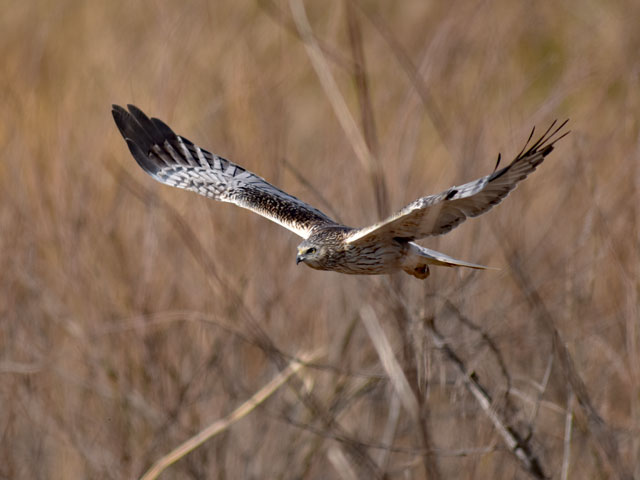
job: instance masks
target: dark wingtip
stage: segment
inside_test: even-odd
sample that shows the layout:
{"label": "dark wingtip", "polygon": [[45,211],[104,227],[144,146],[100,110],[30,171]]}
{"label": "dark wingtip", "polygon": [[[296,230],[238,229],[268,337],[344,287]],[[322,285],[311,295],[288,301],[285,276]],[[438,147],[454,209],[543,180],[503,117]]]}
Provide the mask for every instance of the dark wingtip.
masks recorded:
{"label": "dark wingtip", "polygon": [[504,168],[497,170],[500,160],[500,154],[498,157],[498,161],[494,170],[490,177],[490,181],[500,177],[506,173],[514,165],[525,158],[541,153],[541,157],[530,158],[530,162],[534,167],[540,164],[554,149],[555,144],[570,133],[570,131],[563,132],[557,136],[569,121],[569,118],[557,126],[559,120],[555,119],[546,130],[534,143],[530,145],[532,139],[535,133],[535,127],[533,127],[529,136],[523,148],[512,162]]}
{"label": "dark wingtip", "polygon": [[499,152],[497,159],[496,164],[494,168],[494,173],[497,170],[501,162],[501,153]]}
{"label": "dark wingtip", "polygon": [[554,144],[569,134],[570,130],[558,136],[556,135],[568,124],[569,120],[568,118],[557,126],[559,120],[555,119],[537,141],[530,146],[528,145],[533,135],[533,131],[523,149],[516,159],[538,152],[545,156],[552,152]]}
{"label": "dark wingtip", "polygon": [[141,123],[145,122],[149,120],[145,113],[140,109],[134,105],[132,104],[127,104],[127,108],[131,115],[132,115]]}
{"label": "dark wingtip", "polygon": [[170,136],[161,131],[140,109],[133,105],[129,104],[126,109],[118,105],[113,104],[112,107],[112,115],[118,129],[125,140],[131,153],[138,164],[148,173],[154,176],[159,167],[153,160],[149,158],[149,153],[154,144],[161,144],[168,138],[175,135],[171,131]]}
{"label": "dark wingtip", "polygon": [[[551,139],[559,132],[563,129],[565,125],[567,125],[570,119],[568,117],[567,119],[563,121],[549,137],[549,139]],[[567,131],[563,133],[558,137],[554,139],[551,143],[552,146],[554,144],[571,133],[571,130],[567,130]]]}
{"label": "dark wingtip", "polygon": [[140,147],[134,140],[127,138],[126,141],[128,147],[132,155],[140,167],[146,172],[155,178],[155,174],[159,169],[157,164],[150,159],[147,153],[143,151]]}
{"label": "dark wingtip", "polygon": [[128,129],[127,126],[129,123],[127,118],[129,114],[126,110],[118,105],[112,105],[112,115],[117,127],[122,135],[126,140],[127,136],[126,134]]}
{"label": "dark wingtip", "polygon": [[162,135],[166,138],[172,138],[177,136],[169,126],[161,120],[157,118],[153,117],[151,121],[155,127],[160,133]]}

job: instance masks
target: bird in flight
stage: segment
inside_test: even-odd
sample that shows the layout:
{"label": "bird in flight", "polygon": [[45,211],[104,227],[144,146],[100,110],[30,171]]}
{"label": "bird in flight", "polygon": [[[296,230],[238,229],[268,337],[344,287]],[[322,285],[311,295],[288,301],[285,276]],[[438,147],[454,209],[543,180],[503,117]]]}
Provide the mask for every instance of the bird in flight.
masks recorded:
{"label": "bird in flight", "polygon": [[483,214],[499,203],[551,153],[555,143],[570,132],[562,132],[568,120],[557,126],[555,121],[537,141],[530,145],[535,128],[522,150],[510,164],[498,170],[500,155],[493,173],[468,183],[450,188],[440,193],[419,198],[379,223],[362,228],[352,228],[334,221],[321,211],[270,184],[262,178],[238,165],[205,150],[183,137],[176,134],[162,120],[147,117],[138,107],[128,104],[128,110],[114,104],[112,112],[116,124],[137,163],[155,180],[171,186],[193,191],[216,200],[233,203],[269,219],[299,235],[303,240],[297,247],[296,263],[303,263],[314,269],[334,271],[347,274],[388,274],[401,270],[420,279],[425,279],[429,274],[429,265],[483,269],[488,267],[455,259],[444,254],[416,244],[414,240],[447,233],[467,219]]}

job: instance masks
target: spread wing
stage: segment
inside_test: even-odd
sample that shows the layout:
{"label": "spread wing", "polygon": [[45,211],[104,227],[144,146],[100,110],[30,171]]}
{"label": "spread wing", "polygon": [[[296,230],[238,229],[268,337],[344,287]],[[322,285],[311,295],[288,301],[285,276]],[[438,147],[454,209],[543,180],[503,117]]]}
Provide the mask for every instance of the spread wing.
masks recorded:
{"label": "spread wing", "polygon": [[156,118],[149,119],[143,112],[133,105],[128,105],[128,111],[114,104],[112,112],[114,119],[134,158],[141,167],[155,179],[168,185],[189,190],[220,201],[229,202],[250,210],[281,225],[306,239],[316,227],[337,224],[320,211],[268,183],[264,179],[225,159],[202,149],[185,138],[177,135],[163,122]]}
{"label": "spread wing", "polygon": [[558,136],[568,120],[554,129],[556,122],[554,121],[544,134],[532,145],[528,147],[534,133],[534,129],[523,149],[509,165],[499,170],[496,170],[491,174],[461,186],[455,186],[439,194],[419,198],[382,222],[357,230],[347,239],[347,243],[351,243],[369,240],[374,236],[378,238],[399,238],[410,240],[447,233],[470,217],[474,217],[483,214],[499,203],[550,154],[555,143],[570,132],[565,132]]}

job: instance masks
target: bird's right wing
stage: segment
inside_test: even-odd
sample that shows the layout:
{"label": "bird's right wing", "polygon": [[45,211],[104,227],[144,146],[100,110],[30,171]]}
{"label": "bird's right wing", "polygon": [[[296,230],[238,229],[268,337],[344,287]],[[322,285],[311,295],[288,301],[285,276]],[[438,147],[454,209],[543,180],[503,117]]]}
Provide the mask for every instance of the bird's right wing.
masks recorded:
{"label": "bird's right wing", "polygon": [[306,239],[316,227],[337,224],[322,212],[268,183],[264,179],[225,159],[202,149],[185,138],[177,135],[163,122],[156,118],[148,118],[143,112],[133,105],[128,105],[128,111],[114,104],[112,112],[114,119],[132,154],[139,165],[156,180],[168,185],[189,190],[220,201],[229,202],[250,210],[279,224]]}
{"label": "bird's right wing", "polygon": [[486,176],[462,185],[452,187],[438,194],[419,198],[382,222],[355,231],[346,241],[350,243],[366,242],[373,238],[384,239],[398,238],[410,241],[428,236],[440,235],[448,232],[469,218],[483,214],[499,203],[524,179],[536,168],[553,149],[555,143],[570,132],[566,132],[558,135],[569,120],[556,127],[555,120],[548,129],[534,144],[529,147],[533,131],[523,149],[509,165]]}

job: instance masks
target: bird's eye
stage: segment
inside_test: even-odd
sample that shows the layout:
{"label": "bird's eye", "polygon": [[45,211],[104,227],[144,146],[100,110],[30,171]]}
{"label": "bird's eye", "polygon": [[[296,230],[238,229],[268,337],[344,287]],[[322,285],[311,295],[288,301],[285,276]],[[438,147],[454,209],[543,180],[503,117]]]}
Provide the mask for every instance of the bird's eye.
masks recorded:
{"label": "bird's eye", "polygon": [[306,250],[305,254],[314,254],[316,252],[316,248],[314,247],[312,247]]}

